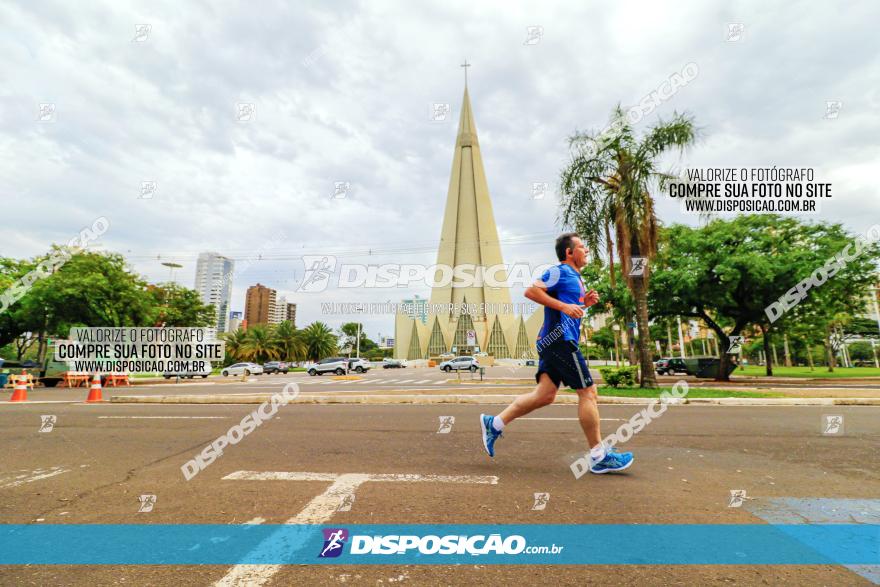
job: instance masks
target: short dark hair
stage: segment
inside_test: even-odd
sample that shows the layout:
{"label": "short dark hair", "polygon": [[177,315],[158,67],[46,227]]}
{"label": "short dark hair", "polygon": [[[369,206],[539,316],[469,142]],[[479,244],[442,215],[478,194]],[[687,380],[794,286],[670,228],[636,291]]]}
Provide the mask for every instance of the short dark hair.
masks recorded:
{"label": "short dark hair", "polygon": [[566,252],[569,248],[573,249],[573,238],[580,238],[577,232],[567,232],[569,233],[564,233],[557,237],[555,244],[555,250],[559,261],[565,261],[566,257]]}

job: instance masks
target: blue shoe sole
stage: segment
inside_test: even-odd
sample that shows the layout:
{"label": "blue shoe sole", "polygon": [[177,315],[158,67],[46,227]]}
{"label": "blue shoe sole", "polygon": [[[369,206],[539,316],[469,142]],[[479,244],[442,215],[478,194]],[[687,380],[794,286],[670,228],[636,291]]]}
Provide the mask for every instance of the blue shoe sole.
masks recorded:
{"label": "blue shoe sole", "polygon": [[597,471],[590,468],[590,472],[596,474],[601,474],[617,472],[625,470],[629,468],[633,463],[635,459],[631,459],[627,464],[622,467],[612,469],[610,468]]}

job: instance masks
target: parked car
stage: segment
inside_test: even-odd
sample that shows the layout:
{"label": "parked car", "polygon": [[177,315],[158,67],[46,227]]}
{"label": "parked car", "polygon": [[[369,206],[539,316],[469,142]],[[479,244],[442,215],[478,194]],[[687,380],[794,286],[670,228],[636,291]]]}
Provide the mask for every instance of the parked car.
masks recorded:
{"label": "parked car", "polygon": [[479,364],[476,358],[467,356],[457,357],[447,361],[442,362],[439,366],[440,369],[448,373],[453,370],[459,371],[460,370],[468,370],[474,373],[479,368]]}
{"label": "parked car", "polygon": [[173,371],[167,371],[163,373],[163,378],[168,379],[178,377],[182,379],[185,378],[193,379],[194,377],[199,376],[203,378],[207,378],[211,374],[212,370],[211,371],[210,365],[207,370],[201,371],[185,371],[187,372],[179,371],[181,372]]}
{"label": "parked car", "polygon": [[330,357],[308,366],[307,371],[310,376],[321,375],[325,373],[334,373],[338,375],[345,375],[348,361],[345,357]]}
{"label": "parked car", "polygon": [[263,364],[263,369],[264,373],[268,374],[281,373],[287,374],[289,371],[289,364],[285,362],[277,361],[271,361]]}
{"label": "parked car", "polygon": [[252,375],[259,375],[263,373],[263,367],[259,364],[247,362],[242,362],[231,365],[222,369],[221,373],[224,377],[232,375],[235,376],[243,375],[247,376]]}
{"label": "parked car", "polygon": [[670,374],[674,374],[678,372],[690,374],[684,360],[680,358],[660,358],[655,364],[655,369],[658,375]]}
{"label": "parked car", "polygon": [[382,364],[383,369],[398,368],[405,368],[406,366],[402,361],[394,359],[385,359]]}
{"label": "parked car", "polygon": [[367,371],[371,368],[369,362],[362,358],[349,359],[349,371],[353,371],[357,373],[363,373]]}

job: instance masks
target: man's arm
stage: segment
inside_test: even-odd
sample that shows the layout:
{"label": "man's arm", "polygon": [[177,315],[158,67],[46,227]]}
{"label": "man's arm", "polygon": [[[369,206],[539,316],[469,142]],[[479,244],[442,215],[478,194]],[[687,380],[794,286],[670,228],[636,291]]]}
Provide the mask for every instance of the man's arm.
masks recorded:
{"label": "man's arm", "polygon": [[539,280],[527,289],[524,294],[526,298],[539,304],[561,312],[573,318],[582,318],[584,315],[584,309],[580,306],[576,304],[566,304],[554,298],[547,293],[545,284]]}

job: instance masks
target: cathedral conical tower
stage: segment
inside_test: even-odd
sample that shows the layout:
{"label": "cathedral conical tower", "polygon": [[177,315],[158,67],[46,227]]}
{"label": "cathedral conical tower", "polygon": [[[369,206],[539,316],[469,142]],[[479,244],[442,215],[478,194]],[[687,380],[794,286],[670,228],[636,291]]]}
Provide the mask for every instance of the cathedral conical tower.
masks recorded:
{"label": "cathedral conical tower", "polygon": [[[494,271],[488,283],[480,279],[472,279],[467,283],[455,279],[432,288],[430,303],[432,308],[457,306],[465,311],[428,312],[426,324],[399,313],[396,319],[395,357],[409,360],[441,356],[448,353],[463,355],[485,352],[497,358],[532,356],[538,325],[512,313],[506,270]],[[486,268],[503,264],[497,229],[468,90],[465,86],[456,139],[437,260],[437,266]],[[434,282],[441,282],[439,271]]]}

